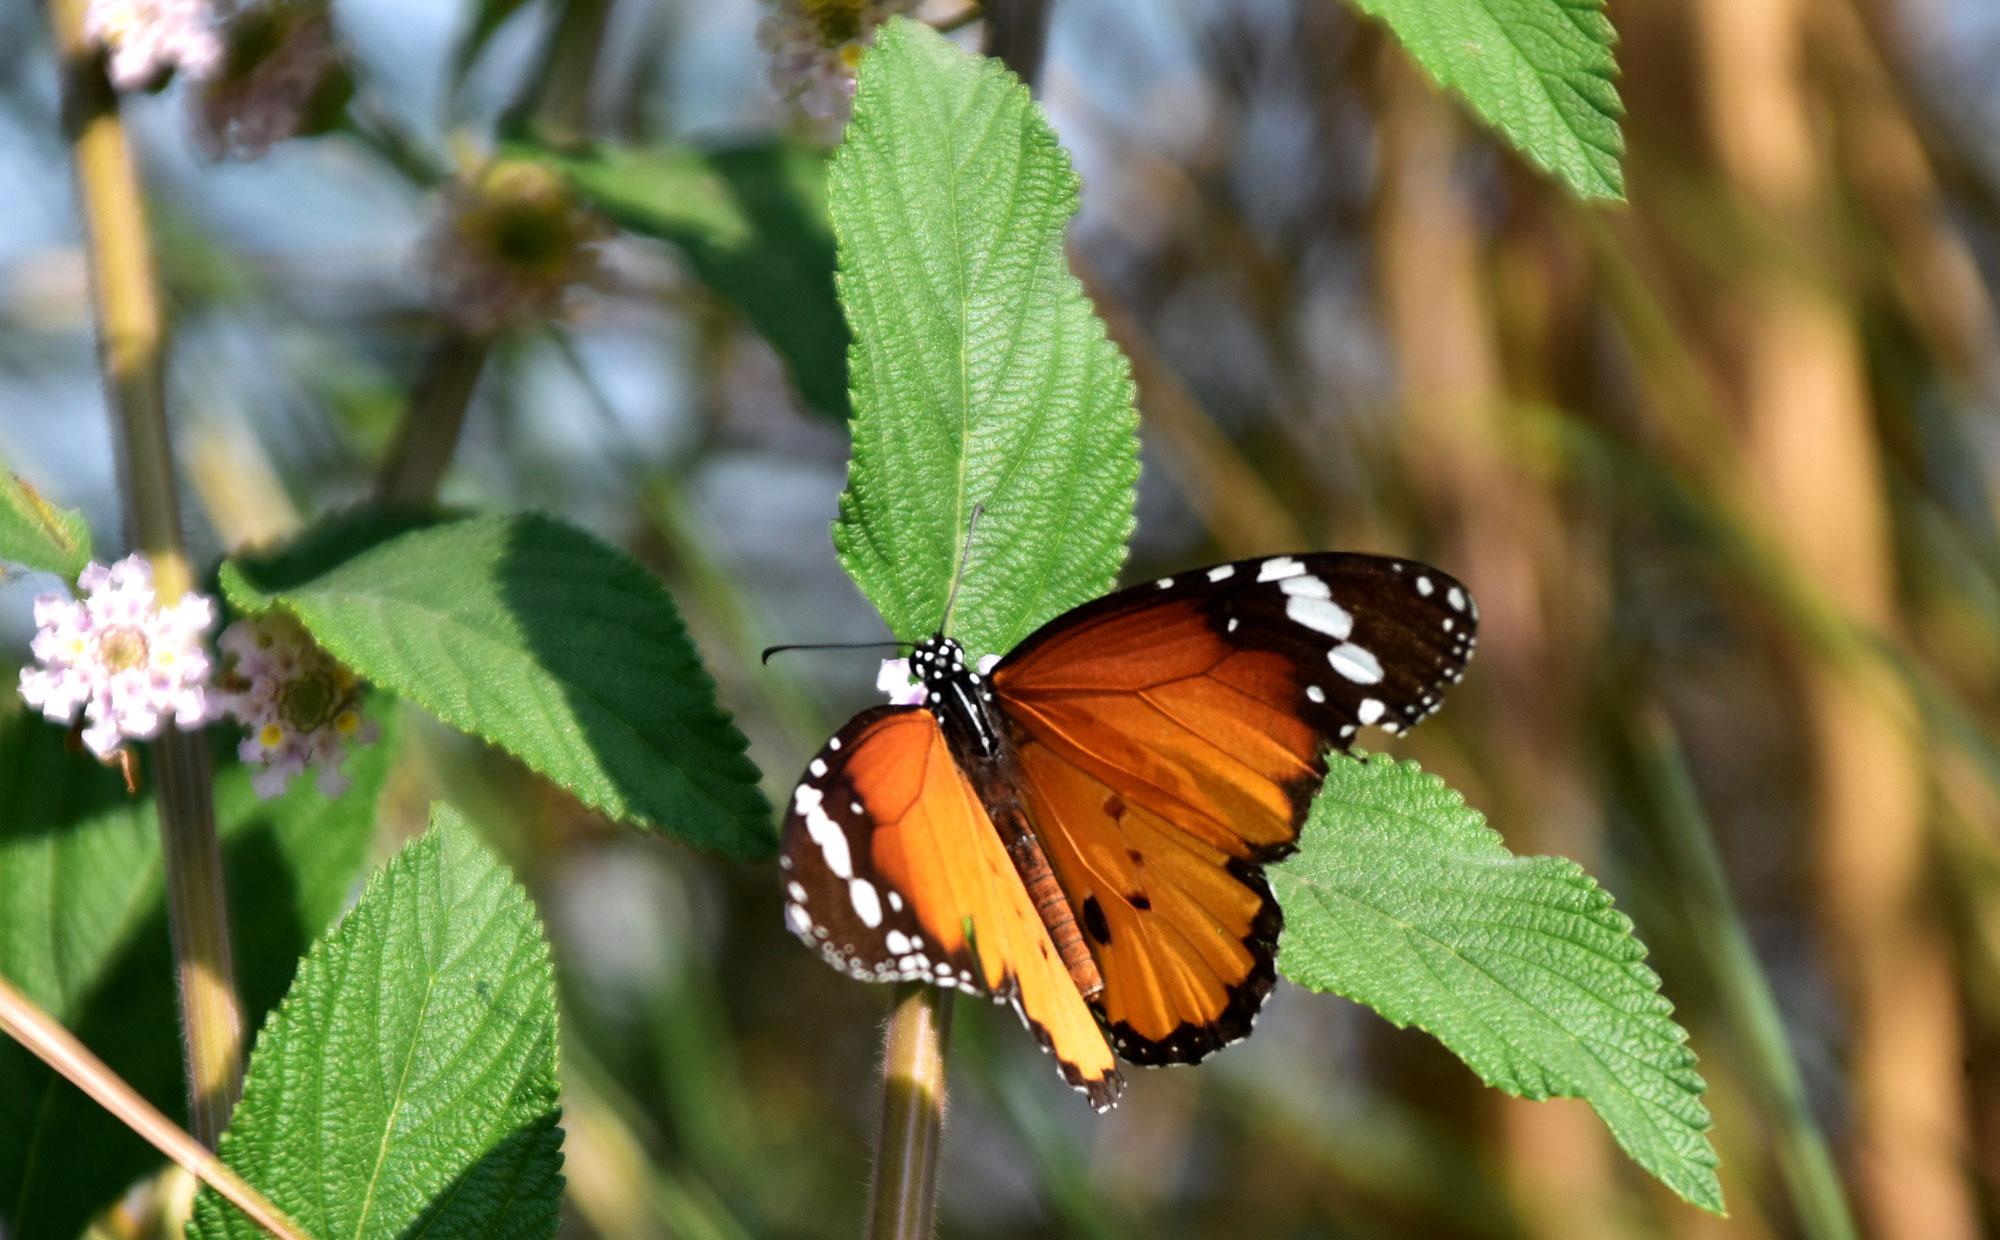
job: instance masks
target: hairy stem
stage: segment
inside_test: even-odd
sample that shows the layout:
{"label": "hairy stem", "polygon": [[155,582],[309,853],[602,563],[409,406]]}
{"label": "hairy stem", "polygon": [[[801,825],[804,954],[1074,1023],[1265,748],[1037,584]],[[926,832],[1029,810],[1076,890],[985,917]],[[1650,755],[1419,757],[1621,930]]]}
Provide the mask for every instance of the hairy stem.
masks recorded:
{"label": "hairy stem", "polygon": [[287,1240],[305,1240],[305,1234],[287,1216],[216,1158],[207,1147],[171,1122],[57,1022],[0,977],[0,1029],[164,1154],[224,1197],[269,1234]]}
{"label": "hairy stem", "polygon": [[951,993],[928,985],[911,983],[897,986],[885,1037],[882,1108],[877,1142],[867,1235],[873,1240],[928,1240],[933,1231],[937,1163],[946,1103],[945,1079],[951,1008]]}
{"label": "hairy stem", "polygon": [[[159,596],[174,601],[194,584],[182,537],[162,375],[164,328],[139,177],[101,57],[83,43],[84,0],[56,0],[50,9],[61,63],[64,117],[84,220],[99,348],[118,452],[129,544],[150,557]],[[211,1148],[226,1125],[240,1087],[243,1039],[241,1014],[235,986],[207,747],[169,723],[152,746],[193,1132]]]}

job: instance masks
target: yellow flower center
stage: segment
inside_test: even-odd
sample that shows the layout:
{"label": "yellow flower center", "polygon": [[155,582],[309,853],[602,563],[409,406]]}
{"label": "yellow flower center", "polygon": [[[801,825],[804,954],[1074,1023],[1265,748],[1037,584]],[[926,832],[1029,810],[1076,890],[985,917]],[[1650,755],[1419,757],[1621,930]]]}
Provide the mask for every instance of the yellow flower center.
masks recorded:
{"label": "yellow flower center", "polygon": [[145,663],[148,655],[148,644],[144,635],[139,629],[129,628],[112,629],[100,639],[99,648],[102,661],[114,673],[129,670]]}
{"label": "yellow flower center", "polygon": [[816,23],[827,46],[833,46],[858,40],[863,33],[863,13],[866,7],[865,0],[807,0],[805,8],[808,17]]}
{"label": "yellow flower center", "polygon": [[282,744],[284,737],[284,731],[281,725],[275,722],[271,722],[264,725],[260,730],[258,736],[259,743],[266,749],[275,749]]}
{"label": "yellow flower center", "polygon": [[301,732],[311,732],[332,718],[341,706],[341,697],[329,676],[310,672],[282,687],[278,710],[285,720]]}

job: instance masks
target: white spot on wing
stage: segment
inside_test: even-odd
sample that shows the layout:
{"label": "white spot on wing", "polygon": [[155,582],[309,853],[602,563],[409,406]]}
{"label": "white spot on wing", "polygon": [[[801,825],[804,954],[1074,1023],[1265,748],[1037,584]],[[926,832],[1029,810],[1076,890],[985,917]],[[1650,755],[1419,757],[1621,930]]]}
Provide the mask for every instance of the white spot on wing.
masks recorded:
{"label": "white spot on wing", "polygon": [[901,956],[908,954],[910,950],[908,938],[901,930],[890,929],[885,936],[885,944],[892,955]]}
{"label": "white spot on wing", "polygon": [[796,934],[802,936],[813,932],[813,924],[810,916],[801,904],[788,904],[786,911],[787,926]]}
{"label": "white spot on wing", "polygon": [[1419,575],[1415,580],[1416,587],[1420,595],[1428,598],[1434,591],[1434,586],[1429,577],[1425,575]]}
{"label": "white spot on wing", "polygon": [[1462,611],[1465,606],[1466,599],[1461,589],[1455,586],[1447,590],[1447,601],[1454,610]]}
{"label": "white spot on wing", "polygon": [[1344,640],[1352,632],[1353,618],[1346,610],[1329,599],[1305,596],[1294,596],[1287,601],[1286,616],[1300,625],[1337,640]]}
{"label": "white spot on wing", "polygon": [[1303,564],[1291,557],[1275,557],[1262,562],[1259,568],[1258,582],[1280,580],[1299,575],[1305,572]]}
{"label": "white spot on wing", "polygon": [[1207,578],[1211,583],[1225,580],[1232,576],[1235,570],[1233,565],[1224,564],[1211,569],[1207,572]]}
{"label": "white spot on wing", "polygon": [[807,899],[807,893],[802,884],[796,881],[788,883],[787,892],[793,901],[803,905]]}
{"label": "white spot on wing", "polygon": [[1161,589],[1167,589],[1172,587],[1175,580],[1171,577],[1166,577],[1158,580],[1155,584]]}
{"label": "white spot on wing", "polygon": [[815,777],[823,777],[827,772],[827,766],[825,762],[818,758],[814,758],[809,765],[809,772]]}
{"label": "white spot on wing", "polygon": [[880,925],[882,918],[882,909],[879,895],[873,884],[866,879],[857,877],[850,881],[849,892],[856,913],[865,925],[872,929]]}
{"label": "white spot on wing", "polygon": [[1357,709],[1357,717],[1362,724],[1371,725],[1381,719],[1386,710],[1386,706],[1381,700],[1373,698],[1367,698],[1360,703]]}
{"label": "white spot on wing", "polygon": [[1322,579],[1311,575],[1299,575],[1281,580],[1280,590],[1288,596],[1306,596],[1327,599],[1331,598],[1330,588]]}
{"label": "white spot on wing", "polygon": [[904,906],[904,902],[899,893],[892,889],[888,893],[888,902],[892,911],[900,912]]}
{"label": "white spot on wing", "polygon": [[828,867],[837,878],[847,879],[852,873],[852,860],[848,842],[844,832],[824,810],[822,790],[803,783],[794,792],[794,812],[804,817],[810,836],[821,850]]}
{"label": "white spot on wing", "polygon": [[1309,700],[1315,703],[1324,703],[1325,699],[1325,694],[1321,687],[1316,685],[1311,685],[1307,687],[1306,694]]}
{"label": "white spot on wing", "polygon": [[1365,648],[1350,642],[1344,642],[1329,652],[1328,661],[1333,668],[1346,678],[1360,684],[1373,684],[1383,680],[1383,671],[1377,659]]}

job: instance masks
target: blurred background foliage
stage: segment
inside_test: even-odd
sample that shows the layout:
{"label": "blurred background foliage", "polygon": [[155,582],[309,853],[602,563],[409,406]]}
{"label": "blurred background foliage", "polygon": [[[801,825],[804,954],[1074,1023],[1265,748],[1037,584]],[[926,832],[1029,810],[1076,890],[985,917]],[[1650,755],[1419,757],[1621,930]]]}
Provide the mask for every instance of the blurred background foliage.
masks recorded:
{"label": "blurred background foliage", "polygon": [[[1146,449],[1135,574],[1303,546],[1375,549],[1430,558],[1470,582],[1485,615],[1480,658],[1449,711],[1401,748],[1467,791],[1518,851],[1562,852],[1589,865],[1634,917],[1703,1060],[1732,1218],[1703,1217],[1627,1166],[1584,1105],[1499,1098],[1430,1041],[1341,1002],[1281,987],[1252,1041],[1197,1072],[1144,1072],[1108,1118],[1078,1106],[1003,1012],[961,1012],[940,1211],[946,1236],[1842,1236],[1848,1202],[1866,1235],[1949,1239],[2000,1229],[2000,434],[2000,144],[2000,8],[1980,0],[1613,0],[1627,108],[1627,206],[1580,205],[1498,145],[1425,80],[1381,30],[1332,0],[995,0],[986,37],[1032,77],[1086,181],[1071,257],[1138,374]],[[873,658],[827,653],[756,665],[762,643],[872,638],[880,624],[835,565],[827,535],[846,457],[839,386],[779,360],[829,348],[833,327],[810,273],[824,225],[731,179],[793,176],[792,122],[764,82],[753,0],[343,3],[333,7],[358,83],[346,128],[244,165],[206,163],[173,94],[131,104],[175,330],[169,377],[196,548],[207,559],[368,495],[401,418],[442,381],[477,384],[441,493],[449,502],[561,512],[636,550],[673,589],[776,796],[833,722],[872,699]],[[563,988],[569,1226],[577,1236],[848,1236],[860,1213],[884,992],[839,978],[783,933],[774,869],[734,867],[600,821],[497,755],[412,715],[401,728],[373,852],[384,858],[441,796],[492,828],[551,925]],[[116,543],[117,503],[48,41],[38,5],[0,7],[0,455]],[[452,352],[413,258],[437,210],[437,176],[504,138],[611,143],[610,159],[646,157],[680,218],[616,239],[563,325]],[[36,579],[0,590],[1,658],[23,657]],[[739,249],[745,215],[769,230],[762,250]],[[133,1235],[143,1193],[102,1230]]]}

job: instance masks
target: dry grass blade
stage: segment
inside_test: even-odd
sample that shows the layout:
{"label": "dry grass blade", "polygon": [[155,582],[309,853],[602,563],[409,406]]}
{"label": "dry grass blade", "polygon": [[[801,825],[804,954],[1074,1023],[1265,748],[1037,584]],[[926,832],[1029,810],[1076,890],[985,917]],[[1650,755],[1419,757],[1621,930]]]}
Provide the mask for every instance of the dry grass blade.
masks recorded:
{"label": "dry grass blade", "polygon": [[283,1240],[311,1240],[297,1225],[196,1140],[138,1094],[80,1042],[6,981],[0,978],[0,1031],[11,1037],[172,1160],[227,1199],[267,1233]]}

